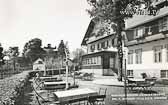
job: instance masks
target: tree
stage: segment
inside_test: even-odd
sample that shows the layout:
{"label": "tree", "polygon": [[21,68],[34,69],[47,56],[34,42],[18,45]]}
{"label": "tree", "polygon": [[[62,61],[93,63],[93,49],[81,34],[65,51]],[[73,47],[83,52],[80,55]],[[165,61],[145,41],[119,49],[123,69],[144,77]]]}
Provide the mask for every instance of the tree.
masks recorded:
{"label": "tree", "polygon": [[17,47],[9,47],[9,56],[13,61],[13,67],[14,71],[16,68],[15,64],[16,66],[16,61],[15,60],[19,55],[19,48]]}
{"label": "tree", "polygon": [[44,58],[46,53],[42,47],[41,49],[42,43],[41,39],[37,38],[33,38],[35,39],[32,39],[28,42],[25,44],[23,51],[23,56],[28,59],[29,59],[29,60],[31,64],[36,60],[39,58]]}
{"label": "tree", "polygon": [[[123,45],[122,40],[123,38],[121,32],[124,30],[125,26],[125,19],[132,18],[132,16],[138,12],[143,10],[144,9],[149,12],[148,13],[147,15],[156,15],[160,8],[164,7],[162,6],[156,6],[152,5],[152,0],[87,0],[91,7],[91,9],[87,10],[91,17],[93,17],[95,21],[102,21],[110,23],[112,23],[112,21],[115,25],[116,23],[117,43],[119,63],[119,69],[120,73],[119,74],[119,78],[120,82],[122,80],[123,58],[123,51],[122,47]],[[138,14],[141,15],[143,14]],[[167,6],[167,3],[166,4]],[[101,29],[100,30],[101,32]]]}
{"label": "tree", "polygon": [[76,67],[80,67],[82,64],[82,55],[86,54],[85,53],[84,50],[83,50],[79,48],[78,48],[72,52],[73,60],[73,61],[76,65]]}
{"label": "tree", "polygon": [[63,40],[62,39],[58,47],[58,54],[61,59],[61,69],[63,66],[63,62],[66,55],[65,54],[65,49],[66,47]]}
{"label": "tree", "polygon": [[0,44],[0,67],[5,64],[4,59],[3,48]]}

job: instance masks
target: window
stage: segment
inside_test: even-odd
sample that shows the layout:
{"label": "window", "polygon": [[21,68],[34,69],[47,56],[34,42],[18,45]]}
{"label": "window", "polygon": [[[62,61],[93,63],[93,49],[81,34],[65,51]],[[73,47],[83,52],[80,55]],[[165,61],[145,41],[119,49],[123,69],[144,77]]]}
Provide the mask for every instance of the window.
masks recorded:
{"label": "window", "polygon": [[140,28],[135,29],[135,38],[137,38],[142,37],[145,33],[144,27],[140,27]]}
{"label": "window", "polygon": [[101,44],[101,48],[105,48],[105,42],[102,42]]}
{"label": "window", "polygon": [[129,76],[133,77],[133,70],[127,70],[127,76]]}
{"label": "window", "polygon": [[166,31],[168,28],[168,21],[167,17],[165,17],[160,20],[159,21],[159,32]]}
{"label": "window", "polygon": [[94,63],[92,64],[97,64],[96,59],[96,57],[93,58]]}
{"label": "window", "polygon": [[128,64],[133,64],[133,50],[130,50],[128,53]]}
{"label": "window", "polygon": [[108,48],[109,44],[109,43],[108,39],[105,43],[105,48]]}
{"label": "window", "polygon": [[110,58],[110,68],[114,68],[114,58]]}
{"label": "window", "polygon": [[97,64],[100,65],[101,65],[101,56],[98,56],[97,59]]}
{"label": "window", "polygon": [[135,50],[136,58],[136,64],[141,64],[142,62],[142,49],[137,49]]}
{"label": "window", "polygon": [[90,59],[88,59],[88,64],[90,64]]}
{"label": "window", "polygon": [[101,49],[101,45],[102,44],[98,43],[97,48],[99,51]]}
{"label": "window", "polygon": [[154,62],[157,63],[162,62],[162,46],[155,46],[154,49]]}
{"label": "window", "polygon": [[111,45],[114,46],[114,39],[111,40]]}
{"label": "window", "polygon": [[168,63],[168,43],[166,46],[166,60]]}
{"label": "window", "polygon": [[91,52],[94,52],[95,48],[95,45],[91,45],[90,48]]}
{"label": "window", "polygon": [[152,33],[151,26],[149,26],[145,28],[145,35],[149,35],[147,36],[152,35]]}
{"label": "window", "polygon": [[160,74],[161,78],[168,78],[168,70],[161,70]]}

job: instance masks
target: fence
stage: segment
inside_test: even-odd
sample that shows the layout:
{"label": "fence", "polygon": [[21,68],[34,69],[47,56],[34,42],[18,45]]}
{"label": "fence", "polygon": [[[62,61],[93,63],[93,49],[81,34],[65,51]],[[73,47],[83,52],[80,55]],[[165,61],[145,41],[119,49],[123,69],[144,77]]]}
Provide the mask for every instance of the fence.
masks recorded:
{"label": "fence", "polygon": [[0,70],[0,79],[4,79],[5,78],[10,77],[15,74],[17,74],[23,71],[27,70],[31,70],[33,68],[31,67],[20,67],[18,68],[17,66],[15,70],[12,68],[1,67]]}

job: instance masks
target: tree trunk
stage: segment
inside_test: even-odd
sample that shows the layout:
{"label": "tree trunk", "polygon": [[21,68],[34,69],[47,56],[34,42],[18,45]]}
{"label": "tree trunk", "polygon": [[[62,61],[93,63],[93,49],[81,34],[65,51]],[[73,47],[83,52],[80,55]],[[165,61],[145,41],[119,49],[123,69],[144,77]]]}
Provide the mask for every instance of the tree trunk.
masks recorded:
{"label": "tree trunk", "polygon": [[15,74],[16,69],[15,62],[15,57],[13,60],[13,71]]}
{"label": "tree trunk", "polygon": [[118,20],[117,23],[117,36],[118,34],[117,38],[117,42],[118,46],[117,44],[118,52],[118,63],[119,65],[118,70],[119,70],[118,74],[119,72],[118,76],[118,80],[121,81],[122,81],[123,75],[123,52],[122,43],[123,45],[122,41],[123,37],[122,39],[122,33],[121,35],[122,30],[122,26],[123,22],[122,24],[123,21],[122,20]]}

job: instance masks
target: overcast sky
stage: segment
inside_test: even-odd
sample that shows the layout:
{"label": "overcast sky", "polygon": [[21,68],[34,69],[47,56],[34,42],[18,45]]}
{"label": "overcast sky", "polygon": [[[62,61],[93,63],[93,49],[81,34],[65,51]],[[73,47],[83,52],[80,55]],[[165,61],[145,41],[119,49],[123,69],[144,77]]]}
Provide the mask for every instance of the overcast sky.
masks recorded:
{"label": "overcast sky", "polygon": [[25,43],[29,41],[30,39],[34,38],[38,38],[42,39],[43,46],[49,44],[47,43],[51,43],[53,47],[54,46],[59,44],[60,40],[68,41],[69,47],[71,51],[75,49],[75,48],[79,48],[87,28],[90,21],[90,18],[86,10],[88,7],[87,0],[0,0],[0,42],[5,49],[6,47],[6,49],[10,46],[19,46],[20,50],[22,50]]}

